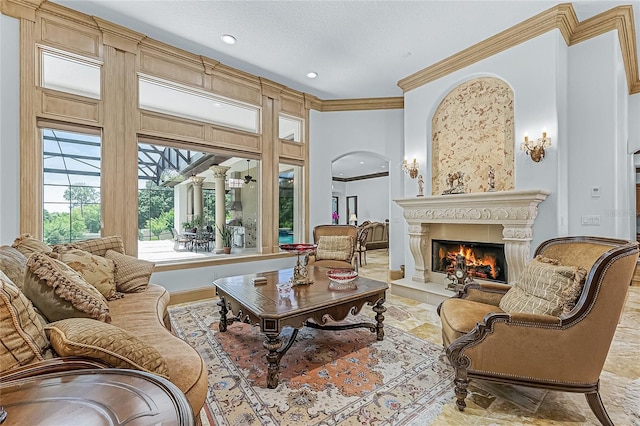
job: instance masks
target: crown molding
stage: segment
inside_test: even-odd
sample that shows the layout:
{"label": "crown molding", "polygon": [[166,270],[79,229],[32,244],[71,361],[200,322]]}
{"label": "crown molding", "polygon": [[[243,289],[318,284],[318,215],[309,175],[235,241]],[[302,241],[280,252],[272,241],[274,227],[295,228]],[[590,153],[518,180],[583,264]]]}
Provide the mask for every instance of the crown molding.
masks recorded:
{"label": "crown molding", "polygon": [[35,22],[36,18],[36,11],[45,0],[0,0],[0,12],[5,15],[19,19],[23,19]]}
{"label": "crown molding", "polygon": [[630,94],[640,93],[640,83],[638,75],[638,60],[632,6],[618,6],[586,20],[578,22],[573,6],[569,3],[555,6],[451,56],[398,81],[398,85],[405,93],[454,72],[555,29],[559,30],[568,46],[576,44],[612,30],[617,30]]}
{"label": "crown molding", "polygon": [[322,112],[349,111],[375,110],[388,109],[404,109],[404,97],[383,97],[381,98],[340,99],[336,100],[321,100],[316,98],[311,104],[311,108],[315,109]]}
{"label": "crown molding", "polygon": [[103,35],[103,43],[126,52],[136,53],[139,44],[146,36],[143,34],[126,28],[97,17],[93,15],[93,19]]}

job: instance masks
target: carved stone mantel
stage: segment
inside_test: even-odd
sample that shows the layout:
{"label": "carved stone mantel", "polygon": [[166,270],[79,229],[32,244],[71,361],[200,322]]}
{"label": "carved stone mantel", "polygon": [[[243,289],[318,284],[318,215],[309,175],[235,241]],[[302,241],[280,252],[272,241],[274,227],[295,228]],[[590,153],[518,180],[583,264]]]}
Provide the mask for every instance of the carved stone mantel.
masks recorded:
{"label": "carved stone mantel", "polygon": [[494,224],[503,226],[503,241],[505,245],[505,256],[509,271],[509,282],[513,282],[520,274],[529,258],[532,235],[532,228],[538,212],[538,206],[551,193],[543,190],[516,190],[508,191],[445,195],[426,197],[407,198],[394,200],[404,210],[403,214],[408,224],[409,247],[415,262],[415,273],[411,280],[419,282],[428,282],[431,256],[431,247],[429,235],[429,224],[434,223],[457,224]]}

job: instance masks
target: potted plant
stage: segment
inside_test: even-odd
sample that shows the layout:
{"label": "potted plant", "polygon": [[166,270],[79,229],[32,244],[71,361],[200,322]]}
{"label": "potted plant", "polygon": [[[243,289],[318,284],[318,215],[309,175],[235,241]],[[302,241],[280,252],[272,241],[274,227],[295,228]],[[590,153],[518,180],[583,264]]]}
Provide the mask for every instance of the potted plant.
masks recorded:
{"label": "potted plant", "polygon": [[231,250],[233,234],[234,234],[234,229],[226,224],[222,224],[222,226],[215,225],[220,233],[221,238],[223,243],[223,249],[225,254],[229,254]]}

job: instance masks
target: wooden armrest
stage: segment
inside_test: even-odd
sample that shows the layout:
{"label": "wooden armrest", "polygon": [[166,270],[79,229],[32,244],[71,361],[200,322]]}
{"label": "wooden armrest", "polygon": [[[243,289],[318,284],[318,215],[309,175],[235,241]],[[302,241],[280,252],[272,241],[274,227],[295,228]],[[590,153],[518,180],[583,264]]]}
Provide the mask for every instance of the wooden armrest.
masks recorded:
{"label": "wooden armrest", "polygon": [[0,373],[0,383],[4,383],[36,376],[66,371],[85,369],[108,368],[113,367],[108,364],[99,360],[85,357],[61,357],[41,361],[22,366],[11,370]]}

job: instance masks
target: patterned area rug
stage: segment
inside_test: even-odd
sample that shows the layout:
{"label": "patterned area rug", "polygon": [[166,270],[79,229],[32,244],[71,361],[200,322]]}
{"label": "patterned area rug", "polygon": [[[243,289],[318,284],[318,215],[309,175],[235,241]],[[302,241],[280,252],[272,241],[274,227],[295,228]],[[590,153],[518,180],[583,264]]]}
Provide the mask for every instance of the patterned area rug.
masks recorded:
{"label": "patterned area rug", "polygon": [[[280,381],[277,389],[267,389],[266,384],[267,369],[266,352],[262,345],[264,338],[257,327],[239,323],[232,324],[224,334],[218,331],[219,309],[213,300],[173,307],[169,311],[174,332],[198,350],[208,366],[209,378],[209,393],[201,418],[204,425],[248,425],[257,424],[280,425],[427,425],[441,412],[443,404],[451,401],[454,396],[452,386],[453,371],[447,363],[440,359],[442,348],[431,343],[424,341],[394,327],[385,326],[385,339],[377,342],[375,334],[364,328],[340,331],[325,331],[308,328],[301,329],[295,343],[281,360]],[[355,317],[354,321],[369,320]]]}

